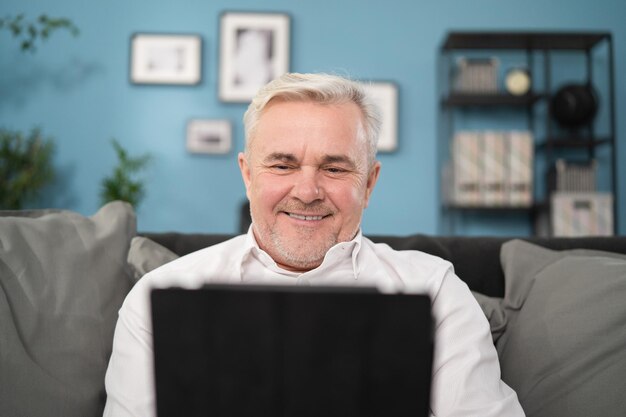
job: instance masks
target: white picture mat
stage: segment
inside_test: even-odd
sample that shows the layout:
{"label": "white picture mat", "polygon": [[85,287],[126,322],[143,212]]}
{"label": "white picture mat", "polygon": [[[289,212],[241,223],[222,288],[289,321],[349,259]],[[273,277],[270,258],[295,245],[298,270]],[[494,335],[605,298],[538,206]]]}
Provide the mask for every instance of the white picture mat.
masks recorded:
{"label": "white picture mat", "polygon": [[393,82],[372,82],[363,84],[365,88],[378,105],[382,114],[382,124],[377,148],[379,152],[392,152],[396,150],[398,145],[398,88]]}
{"label": "white picture mat", "polygon": [[[244,102],[250,101],[261,87],[271,80],[289,71],[289,29],[290,23],[289,16],[285,14],[245,13],[226,13],[221,17],[220,38],[220,69],[219,96],[222,101]],[[257,41],[256,48],[251,45],[251,51],[259,51],[258,42],[264,41],[258,37],[267,32],[271,33],[271,47],[272,55],[268,62],[255,63],[254,57],[242,57],[242,49],[238,47],[238,37],[241,36],[241,31],[249,31],[251,38],[247,44]],[[252,74],[257,74],[261,78],[242,85],[236,82],[236,76],[243,71]]]}
{"label": "white picture mat", "polygon": [[187,141],[186,145],[188,152],[192,153],[213,154],[222,154],[227,153],[231,150],[232,138],[232,127],[229,120],[193,119],[187,123]]}
{"label": "white picture mat", "polygon": [[176,84],[196,84],[200,82],[201,76],[201,37],[196,35],[169,35],[147,34],[137,34],[132,37],[131,44],[131,81],[135,83]]}

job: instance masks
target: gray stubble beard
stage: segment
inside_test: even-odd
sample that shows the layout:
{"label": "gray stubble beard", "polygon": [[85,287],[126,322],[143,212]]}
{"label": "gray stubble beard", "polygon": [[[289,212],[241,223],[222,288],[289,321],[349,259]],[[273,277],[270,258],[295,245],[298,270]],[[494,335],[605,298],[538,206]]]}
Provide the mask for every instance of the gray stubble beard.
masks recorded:
{"label": "gray stubble beard", "polygon": [[[311,247],[312,237],[313,233],[302,233],[302,239],[297,243],[296,247],[288,247],[281,236],[276,231],[272,229],[269,234],[272,243],[278,254],[281,258],[280,263],[301,269],[312,269],[320,265],[329,249],[339,242],[337,235],[330,235],[317,247]],[[301,228],[301,232],[307,232],[305,228]]]}

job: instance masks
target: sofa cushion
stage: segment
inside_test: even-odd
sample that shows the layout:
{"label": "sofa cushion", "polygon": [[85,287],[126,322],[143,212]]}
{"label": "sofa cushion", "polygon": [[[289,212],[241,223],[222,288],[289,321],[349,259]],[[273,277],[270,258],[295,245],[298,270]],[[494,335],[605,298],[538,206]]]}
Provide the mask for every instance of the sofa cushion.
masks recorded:
{"label": "sofa cushion", "polygon": [[528,416],[573,417],[595,415],[623,415],[626,411],[626,397],[623,392],[626,375],[626,262],[626,256],[607,252],[584,250],[552,251],[517,239],[502,245],[501,260],[505,273],[506,290],[504,299],[500,302],[494,299],[490,306],[495,309],[502,308],[495,316],[506,316],[506,329],[496,344],[501,364],[503,380],[515,390]]}
{"label": "sofa cushion", "polygon": [[507,325],[507,319],[505,311],[502,305],[502,298],[496,297],[490,297],[476,291],[472,291],[472,294],[477,301],[486,317],[489,323],[492,338],[495,345],[506,329]]}
{"label": "sofa cushion", "polygon": [[161,245],[143,236],[137,236],[132,239],[127,261],[133,272],[133,281],[135,282],[147,273],[179,257],[178,255]]}
{"label": "sofa cushion", "polygon": [[130,287],[131,272],[126,262],[131,239],[136,233],[135,216],[130,204],[115,202],[104,206],[93,217],[85,217],[73,212],[59,210],[6,212],[0,214],[0,416],[101,416],[105,402],[104,377],[111,349],[113,333],[118,311]]}

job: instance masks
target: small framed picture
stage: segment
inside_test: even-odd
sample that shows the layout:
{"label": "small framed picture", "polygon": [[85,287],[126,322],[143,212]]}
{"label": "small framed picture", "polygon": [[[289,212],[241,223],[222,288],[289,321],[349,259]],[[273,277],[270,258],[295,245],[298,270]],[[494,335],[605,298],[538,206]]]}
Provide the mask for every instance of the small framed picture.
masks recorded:
{"label": "small framed picture", "polygon": [[207,154],[223,154],[227,153],[231,150],[232,134],[231,124],[229,120],[199,119],[191,119],[187,125],[187,140],[186,145],[187,149],[190,153]]}
{"label": "small framed picture", "polygon": [[382,124],[377,148],[379,152],[392,152],[396,150],[398,145],[398,89],[396,84],[392,82],[373,82],[369,83],[363,83],[364,87],[377,103],[382,113]]}
{"label": "small framed picture", "polygon": [[290,19],[287,14],[277,13],[245,13],[225,12],[220,19],[220,55],[219,78],[219,97],[222,102],[249,102],[261,87],[273,79],[289,71],[290,51]]}
{"label": "small framed picture", "polygon": [[201,37],[196,35],[136,33],[131,37],[130,56],[130,81],[137,84],[176,84],[189,85],[198,84],[201,80],[201,66],[202,44]]}

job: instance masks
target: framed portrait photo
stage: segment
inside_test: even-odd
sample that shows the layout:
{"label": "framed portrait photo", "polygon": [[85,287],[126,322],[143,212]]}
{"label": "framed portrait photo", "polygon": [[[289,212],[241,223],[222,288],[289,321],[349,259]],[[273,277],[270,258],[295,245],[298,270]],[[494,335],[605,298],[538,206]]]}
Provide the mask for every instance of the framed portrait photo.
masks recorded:
{"label": "framed portrait photo", "polygon": [[277,13],[254,13],[226,12],[220,16],[220,28],[219,99],[224,102],[249,102],[260,88],[268,82],[284,73],[289,71],[290,51],[290,18],[287,14]]}
{"label": "framed portrait photo", "polygon": [[231,150],[232,136],[232,128],[229,120],[217,119],[191,119],[187,125],[187,134],[186,147],[188,152],[198,154],[223,154],[227,153]]}
{"label": "framed portrait photo", "polygon": [[201,80],[202,43],[200,35],[162,34],[138,33],[131,36],[130,55],[130,79],[133,84],[174,84],[189,85],[198,84]]}
{"label": "framed portrait photo", "polygon": [[382,124],[377,148],[379,152],[392,152],[397,150],[398,142],[398,89],[396,84],[392,82],[364,82],[363,85],[378,105],[382,113]]}

